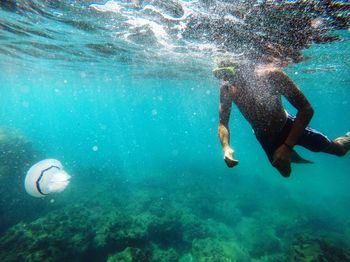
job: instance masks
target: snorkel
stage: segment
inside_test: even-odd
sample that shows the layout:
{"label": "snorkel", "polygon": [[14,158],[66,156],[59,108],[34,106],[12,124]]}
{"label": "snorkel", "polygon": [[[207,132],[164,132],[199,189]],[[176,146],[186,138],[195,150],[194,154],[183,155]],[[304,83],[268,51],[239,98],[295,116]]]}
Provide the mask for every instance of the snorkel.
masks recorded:
{"label": "snorkel", "polygon": [[214,69],[213,72],[214,76],[219,79],[224,79],[229,78],[234,76],[236,72],[236,67],[234,66],[230,66],[226,67],[219,67]]}
{"label": "snorkel", "polygon": [[212,70],[214,71],[212,71],[215,77],[221,80],[229,80],[233,78],[236,75],[238,67],[238,62],[229,57],[225,57],[223,58],[217,58],[216,61],[217,67]]}

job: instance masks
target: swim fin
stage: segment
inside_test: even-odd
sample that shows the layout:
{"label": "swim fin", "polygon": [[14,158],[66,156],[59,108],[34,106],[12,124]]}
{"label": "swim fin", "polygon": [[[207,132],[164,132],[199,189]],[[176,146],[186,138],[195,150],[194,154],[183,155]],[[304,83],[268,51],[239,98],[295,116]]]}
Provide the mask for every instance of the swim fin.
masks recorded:
{"label": "swim fin", "polygon": [[298,154],[295,150],[293,150],[291,156],[291,162],[301,164],[312,164],[315,162],[305,159]]}

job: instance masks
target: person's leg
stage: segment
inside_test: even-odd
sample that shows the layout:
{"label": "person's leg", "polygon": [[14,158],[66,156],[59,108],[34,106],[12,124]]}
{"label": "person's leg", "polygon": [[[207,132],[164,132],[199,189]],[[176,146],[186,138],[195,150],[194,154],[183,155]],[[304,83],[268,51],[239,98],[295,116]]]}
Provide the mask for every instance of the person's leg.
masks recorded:
{"label": "person's leg", "polygon": [[[288,115],[288,117],[284,127],[277,133],[276,134],[263,137],[256,136],[257,139],[261,145],[265,152],[269,160],[273,167],[277,169],[280,174],[284,177],[289,177],[291,172],[291,162],[287,165],[279,165],[278,163],[274,163],[274,161],[273,156],[277,148],[281,146],[284,142],[288,136],[289,133],[292,127],[295,117]],[[305,160],[300,157],[303,161],[300,162],[311,162]]]}
{"label": "person's leg", "polygon": [[303,134],[298,141],[297,144],[306,148],[314,152],[322,152],[338,156],[344,156],[350,148],[350,132],[346,135],[335,139],[332,141],[325,136],[321,133],[309,127],[305,129]]}
{"label": "person's leg", "polygon": [[284,177],[289,177],[291,172],[291,166],[289,162],[289,165],[283,165],[283,166],[273,162],[273,155],[278,145],[278,141],[276,140],[280,140],[279,138],[271,139],[273,138],[263,137],[257,137],[257,138],[261,145],[265,153],[273,167],[277,169],[280,174]]}
{"label": "person's leg", "polygon": [[343,136],[337,138],[333,140],[329,147],[328,147],[323,151],[326,153],[327,153],[339,156],[343,156],[349,151],[350,147],[350,131]]}

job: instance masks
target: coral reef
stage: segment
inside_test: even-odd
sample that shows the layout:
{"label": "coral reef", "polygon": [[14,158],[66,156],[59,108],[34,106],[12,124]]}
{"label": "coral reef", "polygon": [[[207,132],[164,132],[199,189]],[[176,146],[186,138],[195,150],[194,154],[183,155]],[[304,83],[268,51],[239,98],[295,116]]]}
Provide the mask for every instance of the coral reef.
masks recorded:
{"label": "coral reef", "polygon": [[[313,218],[317,215],[303,206],[298,207],[304,210],[302,214],[298,208],[291,209],[294,201],[285,199],[272,208],[267,201],[248,207],[253,195],[232,193],[223,194],[214,190],[205,191],[200,187],[193,191],[195,179],[180,184],[161,182],[161,178],[151,186],[141,183],[125,185],[121,177],[110,177],[97,185],[93,183],[67,202],[66,206],[50,212],[31,222],[21,222],[9,229],[0,236],[0,261],[105,261],[186,262],[263,261],[269,262],[286,261],[349,261],[346,242],[340,244],[331,239],[326,239],[320,235],[324,231],[315,231],[312,238],[306,237],[309,229],[315,229],[320,222],[318,221],[311,227],[312,222],[307,218]],[[335,230],[324,221],[321,222],[331,233]],[[102,170],[100,176],[109,172]],[[227,206],[227,214],[225,214],[225,202]],[[191,195],[183,193],[191,191]],[[283,208],[286,204],[291,208]],[[209,199],[206,203],[206,208],[203,202]],[[89,196],[84,198],[88,192]]]}
{"label": "coral reef", "polygon": [[146,261],[148,260],[147,256],[148,258],[147,254],[140,249],[138,248],[131,248],[129,247],[124,250],[113,255],[108,257],[107,262],[118,262],[122,261],[125,262],[142,261]]}
{"label": "coral reef", "polygon": [[288,261],[295,262],[321,262],[325,261],[340,262],[345,262],[350,261],[350,253],[346,252],[343,248],[339,247],[332,243],[323,239],[314,238],[307,236],[301,236],[296,238],[293,243],[290,247],[288,254]]}
{"label": "coral reef", "polygon": [[16,178],[20,175],[22,175],[25,170],[28,169],[36,156],[36,153],[33,148],[31,143],[22,135],[18,131],[10,129],[0,128],[0,179],[3,181],[10,178],[11,179]]}
{"label": "coral reef", "polygon": [[[18,131],[11,129],[0,128],[0,196],[0,233],[8,227],[23,219],[32,217],[33,211],[39,204],[34,201],[28,200],[29,198],[24,191],[23,184],[25,174],[28,169],[38,158],[38,152],[33,147],[30,141],[29,141]],[[46,208],[40,202],[40,209],[37,210],[45,211]],[[37,212],[39,215],[41,212]]]}
{"label": "coral reef", "polygon": [[[121,259],[128,261],[141,261],[136,259],[142,257],[142,261],[177,261],[186,254],[190,255],[194,241],[209,238],[232,242],[232,232],[229,227],[217,220],[199,216],[195,204],[196,200],[188,199],[186,195],[178,194],[182,190],[187,190],[188,185],[184,188],[171,189],[162,186],[153,190],[143,185],[132,185],[133,190],[127,190],[126,187],[114,188],[116,194],[101,194],[101,188],[92,187],[89,191],[89,198],[84,201],[79,200],[79,204],[69,204],[65,207],[52,212],[30,223],[20,223],[8,230],[0,239],[0,249],[5,251],[0,254],[0,261],[43,261],[59,261],[72,259],[88,261],[91,257],[101,260],[117,261]],[[122,185],[121,180],[115,178],[102,185],[106,190],[111,185]],[[210,249],[210,243],[205,245]],[[197,251],[196,256],[201,256]],[[69,200],[74,203],[74,199]]]}
{"label": "coral reef", "polygon": [[244,262],[250,260],[249,255],[243,251],[235,242],[230,241],[228,242],[216,239],[208,238],[204,239],[194,239],[192,246],[192,252],[194,261],[203,262],[209,262],[240,261]]}

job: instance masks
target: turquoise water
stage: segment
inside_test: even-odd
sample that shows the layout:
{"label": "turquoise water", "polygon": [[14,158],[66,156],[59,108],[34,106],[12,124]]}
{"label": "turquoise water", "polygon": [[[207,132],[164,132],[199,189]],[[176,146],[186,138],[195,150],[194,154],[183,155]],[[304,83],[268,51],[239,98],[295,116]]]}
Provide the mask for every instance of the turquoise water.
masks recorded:
{"label": "turquoise water", "polygon": [[[231,116],[232,145],[240,162],[236,168],[228,169],[223,161],[221,147],[217,136],[219,83],[211,74],[215,54],[212,47],[195,49],[189,39],[179,39],[175,42],[174,34],[154,39],[150,33],[135,35],[136,41],[125,41],[125,35],[136,30],[123,24],[127,18],[120,18],[117,13],[105,13],[92,10],[89,2],[56,3],[38,5],[44,13],[22,7],[30,4],[24,2],[17,2],[17,9],[6,8],[0,9],[1,35],[0,40],[1,128],[18,132],[31,146],[24,152],[16,143],[12,150],[15,160],[7,160],[7,151],[2,152],[2,165],[11,167],[1,170],[1,261],[309,261],[308,257],[323,259],[313,261],[350,261],[349,186],[349,155],[340,158],[323,154],[317,154],[298,147],[298,152],[315,163],[311,165],[294,165],[292,176],[286,180],[269,164],[249,125],[234,106]],[[350,33],[346,29],[335,32],[342,37],[341,41],[325,44],[315,44],[302,52],[309,59],[299,64],[290,65],[285,71],[303,91],[315,110],[311,126],[334,138],[349,131],[350,89]],[[23,184],[25,173],[31,164],[46,158],[59,159],[73,178],[65,191],[38,200],[25,193]],[[145,13],[130,7],[128,16],[139,18]],[[286,108],[295,114],[294,109],[285,101]]]}

